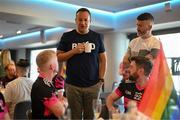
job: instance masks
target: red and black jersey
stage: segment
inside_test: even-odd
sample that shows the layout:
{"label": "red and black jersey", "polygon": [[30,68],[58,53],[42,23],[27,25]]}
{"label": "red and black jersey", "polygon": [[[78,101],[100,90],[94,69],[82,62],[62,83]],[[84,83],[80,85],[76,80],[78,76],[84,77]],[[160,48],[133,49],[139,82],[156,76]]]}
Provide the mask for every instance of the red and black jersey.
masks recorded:
{"label": "red and black jersey", "polygon": [[35,119],[56,119],[58,118],[47,109],[47,106],[52,105],[56,103],[58,99],[56,95],[55,94],[55,90],[56,90],[54,86],[52,85],[53,84],[44,80],[43,79],[42,77],[38,77],[34,84],[33,84],[31,92],[32,111],[32,118]]}
{"label": "red and black jersey", "polygon": [[142,98],[144,92],[144,88],[143,88],[139,86],[135,83],[120,83],[119,86],[115,91],[116,93],[119,97],[124,96],[124,102],[125,112],[127,109],[127,105],[130,99],[131,100],[137,101],[137,104],[138,106]]}

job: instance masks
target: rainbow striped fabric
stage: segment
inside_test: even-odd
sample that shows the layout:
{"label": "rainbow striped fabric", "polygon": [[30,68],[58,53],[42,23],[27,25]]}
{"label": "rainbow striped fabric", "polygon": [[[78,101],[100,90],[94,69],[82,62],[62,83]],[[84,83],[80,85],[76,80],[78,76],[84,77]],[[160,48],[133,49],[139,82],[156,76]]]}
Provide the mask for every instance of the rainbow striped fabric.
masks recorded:
{"label": "rainbow striped fabric", "polygon": [[150,76],[149,82],[144,94],[141,102],[139,108],[139,110],[148,116],[155,120],[180,120],[180,97],[179,99],[175,90],[171,74],[166,60],[162,46],[162,44],[160,50],[160,51],[155,61],[154,60],[154,64],[152,72]]}

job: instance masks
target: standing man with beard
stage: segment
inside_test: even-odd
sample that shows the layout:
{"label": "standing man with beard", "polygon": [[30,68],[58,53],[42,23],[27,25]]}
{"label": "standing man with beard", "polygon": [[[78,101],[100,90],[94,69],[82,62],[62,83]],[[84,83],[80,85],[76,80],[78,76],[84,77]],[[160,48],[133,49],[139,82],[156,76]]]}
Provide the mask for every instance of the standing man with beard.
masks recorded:
{"label": "standing man with beard", "polygon": [[142,98],[145,88],[146,88],[149,77],[150,71],[151,73],[152,65],[151,61],[144,57],[136,56],[138,57],[132,57],[129,69],[130,71],[130,75],[129,79],[136,82],[130,83],[120,83],[118,88],[107,97],[106,105],[107,105],[109,111],[113,111],[117,110],[113,107],[113,104],[115,101],[123,96],[124,96],[124,104],[125,112],[127,112],[127,106],[129,101],[132,100],[137,102],[137,106],[138,106]]}
{"label": "standing man with beard", "polygon": [[76,16],[75,20],[76,24],[76,29],[66,33],[64,33],[57,48],[57,54],[59,62],[67,61],[66,62],[67,67],[66,71],[66,75],[67,75],[65,87],[66,95],[72,115],[72,119],[93,119],[94,117],[93,107],[92,102],[93,104],[93,99],[98,99],[99,93],[101,86],[104,81],[105,74],[106,68],[106,54],[103,42],[103,36],[100,34],[89,29],[91,21],[91,14],[89,10],[85,8],[81,8],[76,12]]}
{"label": "standing man with beard", "polygon": [[157,54],[160,48],[160,42],[156,37],[152,35],[152,29],[154,22],[154,17],[149,13],[144,13],[140,15],[137,18],[136,27],[137,25],[137,35],[138,37],[132,40],[129,45],[128,48],[128,49],[123,59],[123,65],[126,64],[126,65],[129,64],[129,59],[134,56],[143,56],[151,60],[152,62],[157,56]]}

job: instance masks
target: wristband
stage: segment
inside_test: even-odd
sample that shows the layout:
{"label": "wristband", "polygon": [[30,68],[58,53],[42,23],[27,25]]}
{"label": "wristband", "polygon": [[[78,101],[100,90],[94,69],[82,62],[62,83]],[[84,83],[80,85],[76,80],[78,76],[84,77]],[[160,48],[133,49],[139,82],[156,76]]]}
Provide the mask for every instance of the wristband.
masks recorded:
{"label": "wristband", "polygon": [[104,82],[104,79],[103,78],[99,78],[99,81]]}

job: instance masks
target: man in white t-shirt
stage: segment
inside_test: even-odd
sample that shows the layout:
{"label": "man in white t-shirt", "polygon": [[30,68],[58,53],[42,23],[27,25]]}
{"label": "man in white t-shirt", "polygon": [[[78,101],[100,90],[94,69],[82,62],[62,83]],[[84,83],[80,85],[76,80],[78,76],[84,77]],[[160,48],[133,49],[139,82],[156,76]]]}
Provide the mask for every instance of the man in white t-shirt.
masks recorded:
{"label": "man in white t-shirt", "polygon": [[137,24],[136,22],[137,30],[137,35],[138,37],[132,40],[129,45],[128,49],[123,59],[123,64],[129,64],[129,59],[133,56],[143,56],[149,58],[152,62],[154,58],[155,59],[160,48],[160,42],[156,37],[152,35],[152,28],[154,23],[154,19],[152,15],[149,13],[143,13],[137,17]]}
{"label": "man in white t-shirt", "polygon": [[19,102],[24,101],[31,100],[30,95],[33,82],[33,81],[28,78],[29,69],[30,63],[25,59],[20,59],[17,63],[16,65],[18,78],[17,78],[14,80],[8,83],[5,90],[5,99],[7,106],[8,107],[11,119],[13,119],[15,105]]}

